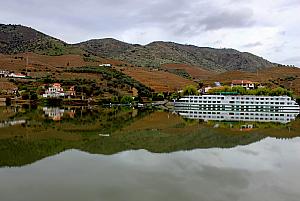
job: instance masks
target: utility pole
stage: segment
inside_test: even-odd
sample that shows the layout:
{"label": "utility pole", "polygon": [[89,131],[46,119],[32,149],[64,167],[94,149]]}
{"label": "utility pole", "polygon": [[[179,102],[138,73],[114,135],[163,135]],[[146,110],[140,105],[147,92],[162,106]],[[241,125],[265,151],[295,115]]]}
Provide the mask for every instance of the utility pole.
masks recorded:
{"label": "utility pole", "polygon": [[28,54],[26,57],[26,76],[28,76]]}

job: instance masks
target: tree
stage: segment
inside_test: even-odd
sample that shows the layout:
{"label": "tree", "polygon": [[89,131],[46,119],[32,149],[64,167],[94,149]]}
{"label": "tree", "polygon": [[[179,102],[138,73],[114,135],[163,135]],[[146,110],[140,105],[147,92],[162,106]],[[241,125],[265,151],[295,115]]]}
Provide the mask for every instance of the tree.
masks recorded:
{"label": "tree", "polygon": [[132,103],[133,99],[131,96],[123,96],[121,99],[121,103],[124,104],[128,104]]}
{"label": "tree", "polygon": [[183,91],[183,95],[198,95],[198,92],[195,86],[191,85],[189,85],[185,87]]}

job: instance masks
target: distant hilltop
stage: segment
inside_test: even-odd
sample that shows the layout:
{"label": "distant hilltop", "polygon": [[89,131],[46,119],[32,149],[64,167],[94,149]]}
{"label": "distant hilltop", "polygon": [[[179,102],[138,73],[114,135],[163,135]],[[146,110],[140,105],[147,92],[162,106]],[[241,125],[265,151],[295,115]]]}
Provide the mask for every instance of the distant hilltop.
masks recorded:
{"label": "distant hilltop", "polygon": [[222,72],[237,70],[251,72],[272,67],[282,66],[281,65],[273,63],[250,53],[242,52],[232,49],[217,49],[206,47],[199,47],[191,45],[185,45],[172,42],[167,42],[159,41],[153,42],[147,45],[131,44],[119,41],[111,38],[101,39],[95,39],[75,44],[68,44],[63,41],[47,35],[31,28],[20,25],[10,25],[0,24],[0,53],[5,54],[13,54],[27,52],[33,52],[39,54],[54,56],[70,54],[85,55],[92,55],[108,59],[112,59],[122,61],[136,66],[147,67],[159,67],[165,64],[185,64],[194,66],[211,71]]}

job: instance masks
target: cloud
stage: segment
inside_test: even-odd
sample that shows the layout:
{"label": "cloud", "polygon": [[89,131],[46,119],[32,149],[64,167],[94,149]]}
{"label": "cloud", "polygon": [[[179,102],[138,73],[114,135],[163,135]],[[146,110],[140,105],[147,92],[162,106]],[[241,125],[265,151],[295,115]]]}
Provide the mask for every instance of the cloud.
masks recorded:
{"label": "cloud", "polygon": [[260,46],[264,45],[260,42],[253,42],[255,43],[250,43],[243,45],[243,47],[247,48],[258,47],[256,46]]}
{"label": "cloud", "polygon": [[[247,1],[237,0],[154,0],[150,1],[134,0],[79,0],[75,1],[69,0],[27,0],[25,4],[22,0],[1,1],[0,16],[0,23],[22,24],[36,29],[70,43],[75,43],[94,38],[111,37],[132,43],[146,44],[156,40],[161,40],[205,46],[233,48],[254,53],[264,57],[274,62],[278,62],[298,55],[300,27],[298,26],[299,12],[299,0],[251,0]],[[289,42],[281,47],[282,40]]]}
{"label": "cloud", "polygon": [[219,13],[214,13],[209,16],[205,17],[204,19],[200,20],[198,24],[204,26],[205,31],[206,30],[214,30],[226,28],[234,28],[249,27],[253,25],[255,23],[253,19],[252,20],[253,13],[251,9],[239,9],[241,10],[229,11],[223,11]]}
{"label": "cloud", "polygon": [[292,65],[293,64],[297,66],[298,67],[300,67],[300,56],[293,56],[295,57],[290,57],[286,59],[281,61],[283,63],[288,65]]}

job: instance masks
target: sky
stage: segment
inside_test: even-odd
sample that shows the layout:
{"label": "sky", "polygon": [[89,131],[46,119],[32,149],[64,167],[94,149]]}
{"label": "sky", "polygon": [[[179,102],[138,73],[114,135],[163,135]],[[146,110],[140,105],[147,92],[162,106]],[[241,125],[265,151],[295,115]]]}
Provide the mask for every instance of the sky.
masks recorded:
{"label": "sky", "polygon": [[245,52],[250,52],[274,62],[290,65],[300,66],[300,28],[299,24],[300,12],[300,0],[150,0],[146,1],[141,0],[48,0],[0,0],[0,23],[7,24],[20,24],[31,27],[40,31],[69,43],[76,43],[91,39],[106,38],[113,38],[130,43],[147,44],[154,41],[169,41],[200,46],[219,48],[233,48]]}

